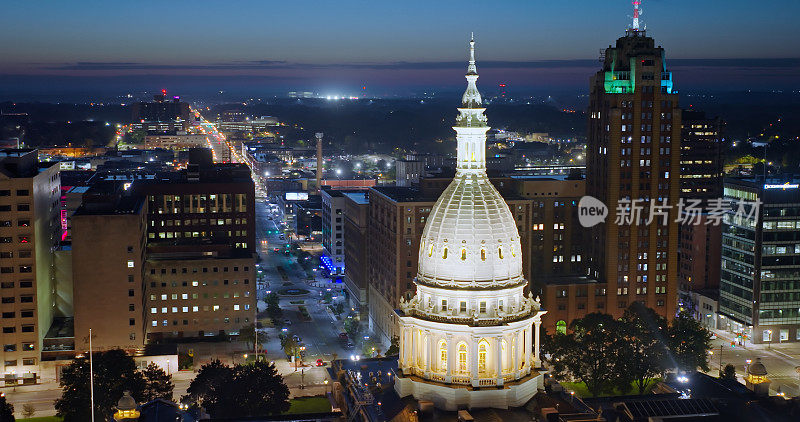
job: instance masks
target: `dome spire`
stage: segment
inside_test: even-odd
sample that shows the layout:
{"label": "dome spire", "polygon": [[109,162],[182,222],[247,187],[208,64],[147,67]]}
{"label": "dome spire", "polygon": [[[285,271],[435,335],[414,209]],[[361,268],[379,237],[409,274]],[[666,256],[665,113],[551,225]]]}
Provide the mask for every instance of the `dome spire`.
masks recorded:
{"label": "dome spire", "polygon": [[481,95],[477,88],[476,83],[478,77],[476,65],[474,47],[475,43],[473,35],[469,42],[469,63],[465,77],[467,81],[467,87],[464,93],[454,129],[457,133],[457,171],[474,171],[485,172],[485,165],[486,133],[489,129],[483,107]]}
{"label": "dome spire", "polygon": [[474,51],[474,43],[475,45],[474,37],[474,32],[472,32],[470,39],[470,50],[469,63],[468,68],[467,75],[477,75],[477,72]]}

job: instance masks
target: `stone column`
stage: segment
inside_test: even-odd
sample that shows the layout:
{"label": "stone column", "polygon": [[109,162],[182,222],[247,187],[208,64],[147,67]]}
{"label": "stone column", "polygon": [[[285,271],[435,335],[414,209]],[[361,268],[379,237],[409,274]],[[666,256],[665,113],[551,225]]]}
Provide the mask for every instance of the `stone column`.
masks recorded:
{"label": "stone column", "polygon": [[432,345],[431,344],[433,341],[432,336],[430,330],[426,330],[425,335],[427,342],[427,346],[425,349],[425,371],[426,377],[429,377],[432,369],[431,360],[431,349]]}
{"label": "stone column", "polygon": [[534,339],[535,337],[534,348],[534,361],[533,363],[536,368],[541,368],[540,351],[540,331],[541,319],[537,316],[534,321],[535,327]]}
{"label": "stone column", "polygon": [[405,367],[406,358],[405,354],[406,348],[405,349],[406,334],[406,330],[405,326],[401,324],[400,326],[399,345],[399,363],[398,365],[401,373]]}
{"label": "stone column", "polygon": [[416,333],[417,329],[412,326],[410,329],[410,340],[411,344],[410,353],[410,360],[409,365],[412,369],[415,367],[417,359],[417,353],[418,343]]}
{"label": "stone column", "polygon": [[478,358],[478,343],[479,339],[473,336],[472,335],[470,346],[469,344],[468,364],[470,368],[470,374],[472,382],[473,387],[479,387]]}
{"label": "stone column", "polygon": [[452,375],[454,371],[454,365],[457,353],[453,340],[453,336],[450,332],[446,334],[447,352],[446,371],[445,378],[445,383],[452,383]]}
{"label": "stone column", "polygon": [[503,373],[502,361],[503,357],[502,346],[502,336],[495,336],[495,356],[496,378],[496,382],[498,386],[503,385]]}

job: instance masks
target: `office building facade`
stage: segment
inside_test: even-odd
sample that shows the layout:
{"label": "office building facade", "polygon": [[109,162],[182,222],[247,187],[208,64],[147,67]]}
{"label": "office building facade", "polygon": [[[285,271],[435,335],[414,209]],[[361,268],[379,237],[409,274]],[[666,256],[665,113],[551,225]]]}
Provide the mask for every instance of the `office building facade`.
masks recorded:
{"label": "office building facade", "polygon": [[[588,240],[588,277],[599,281],[594,293],[601,296],[589,312],[599,311],[618,316],[636,300],[667,317],[674,316],[678,294],[677,271],[678,227],[676,221],[680,184],[680,157],[681,111],[678,107],[678,94],[673,92],[672,73],[667,69],[664,52],[643,30],[630,29],[602,54],[603,67],[592,79],[590,90],[586,192],[607,205],[609,214],[605,222],[592,227]],[[646,223],[651,207],[666,205],[672,207],[655,218],[651,225]],[[623,224],[616,224],[619,218]],[[642,212],[634,211],[634,206]]]}
{"label": "office building facade", "polygon": [[[777,179],[724,179],[724,197],[730,202],[723,219],[722,236],[722,257],[719,306],[719,328],[729,330],[741,338],[756,344],[800,341],[800,283],[798,279],[800,272],[800,180],[792,177]],[[745,205],[740,211],[740,202]],[[749,204],[755,204],[755,211]]]}

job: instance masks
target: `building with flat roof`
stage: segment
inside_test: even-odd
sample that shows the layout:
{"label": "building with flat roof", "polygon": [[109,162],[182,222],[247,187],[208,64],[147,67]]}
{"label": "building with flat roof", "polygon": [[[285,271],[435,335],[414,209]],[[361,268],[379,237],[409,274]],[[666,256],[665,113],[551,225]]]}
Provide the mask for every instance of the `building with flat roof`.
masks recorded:
{"label": "building with flat roof", "polygon": [[144,130],[150,132],[170,132],[187,130],[191,123],[189,104],[185,102],[181,102],[178,96],[168,99],[166,93],[166,89],[160,94],[154,95],[154,100],[151,102],[136,102],[131,105],[131,116],[132,122],[131,126],[136,130]]}
{"label": "building with flat roof", "polygon": [[147,230],[146,259],[144,265],[144,298],[148,339],[157,340],[162,338],[207,336],[221,334],[237,334],[240,327],[253,322],[255,315],[255,188],[247,166],[239,164],[211,164],[207,157],[194,157],[186,171],[169,173],[155,180],[136,180],[131,187],[135,194],[143,196],[147,203]]}
{"label": "building with flat roof", "polygon": [[[779,178],[724,179],[724,196],[730,203],[723,218],[722,235],[722,252],[719,305],[719,327],[747,338],[757,344],[777,342],[800,342],[800,247],[800,178],[789,174]],[[747,201],[742,210],[738,209],[740,201]]]}
{"label": "building with flat roof", "polygon": [[357,311],[359,318],[364,321],[368,321],[368,281],[367,277],[369,269],[368,260],[368,249],[369,205],[369,196],[367,191],[361,192],[343,192],[344,202],[344,250],[345,272],[344,280],[346,297],[351,308]]}
{"label": "building with flat roof", "polygon": [[322,211],[321,222],[323,255],[321,258],[323,265],[330,275],[337,276],[345,274],[345,255],[344,248],[345,240],[344,219],[345,197],[343,191],[335,190],[324,186],[320,191],[322,203]]}
{"label": "building with flat roof", "polygon": [[144,271],[147,225],[147,204],[143,197],[132,195],[124,187],[124,182],[103,181],[90,186],[83,196],[82,204],[72,215],[71,262],[73,286],[75,347],[80,351],[89,350],[88,335],[92,328],[94,350],[106,350],[120,348],[130,352],[141,351],[145,346],[146,316],[144,305]]}
{"label": "building with flat roof", "polygon": [[54,251],[58,248],[61,231],[59,209],[60,188],[59,165],[50,163],[40,166],[37,149],[7,149],[0,151],[0,309],[2,313],[2,330],[0,337],[2,360],[2,372],[8,385],[17,383],[21,378],[23,382],[33,382],[40,372],[40,361],[45,358],[45,337],[56,319],[69,316],[71,312],[71,290],[57,282],[54,269]]}

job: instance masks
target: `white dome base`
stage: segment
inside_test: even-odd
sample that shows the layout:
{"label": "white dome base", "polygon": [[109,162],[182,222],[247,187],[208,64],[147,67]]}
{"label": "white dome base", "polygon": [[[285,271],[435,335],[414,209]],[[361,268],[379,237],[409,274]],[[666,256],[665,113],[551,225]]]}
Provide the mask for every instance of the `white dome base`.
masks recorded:
{"label": "white dome base", "polygon": [[471,386],[463,386],[446,384],[429,381],[418,377],[398,375],[395,380],[395,390],[402,398],[411,395],[418,400],[424,400],[432,402],[436,408],[451,411],[467,408],[497,408],[504,409],[524,406],[539,390],[544,388],[543,380],[545,375],[534,371],[528,376],[517,381],[506,384],[501,387],[489,387],[475,388]]}

